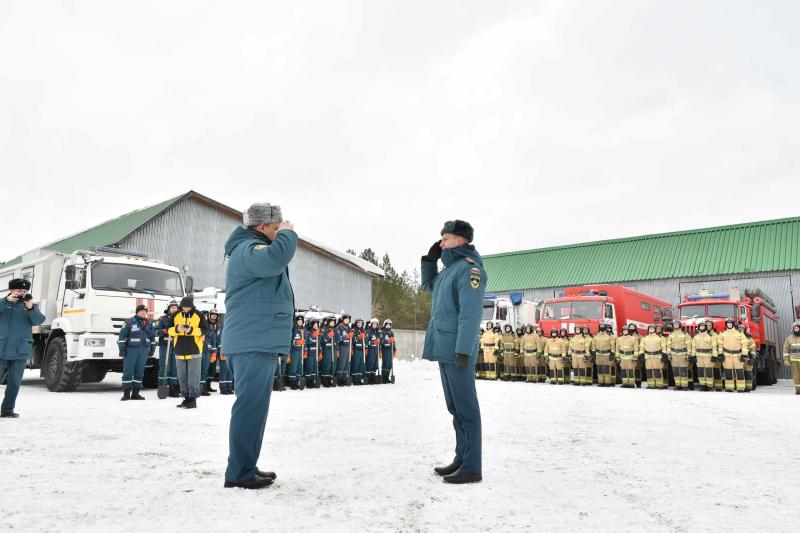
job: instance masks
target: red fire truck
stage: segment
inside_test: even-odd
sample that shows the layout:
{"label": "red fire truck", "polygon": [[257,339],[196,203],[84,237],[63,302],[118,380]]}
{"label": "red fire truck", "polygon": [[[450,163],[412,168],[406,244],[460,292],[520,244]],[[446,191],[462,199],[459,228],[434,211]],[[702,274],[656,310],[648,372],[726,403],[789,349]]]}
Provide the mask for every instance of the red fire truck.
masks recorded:
{"label": "red fire truck", "polygon": [[572,335],[576,327],[588,325],[592,334],[598,333],[600,323],[610,324],[615,334],[619,334],[619,329],[634,323],[641,334],[646,335],[647,327],[652,324],[663,324],[672,322],[673,318],[671,307],[668,302],[626,287],[615,285],[589,285],[564,289],[563,296],[545,300],[539,325],[547,336],[552,328],[558,329],[565,328]]}
{"label": "red fire truck", "polygon": [[759,289],[746,289],[742,291],[735,287],[728,292],[714,294],[706,290],[701,290],[698,294],[686,295],[678,306],[681,322],[692,336],[696,333],[698,323],[708,320],[713,321],[716,331],[723,331],[726,318],[730,318],[740,322],[749,328],[759,353],[753,367],[758,374],[758,385],[770,385],[776,383],[778,370],[778,345],[779,339],[776,307],[773,301]]}

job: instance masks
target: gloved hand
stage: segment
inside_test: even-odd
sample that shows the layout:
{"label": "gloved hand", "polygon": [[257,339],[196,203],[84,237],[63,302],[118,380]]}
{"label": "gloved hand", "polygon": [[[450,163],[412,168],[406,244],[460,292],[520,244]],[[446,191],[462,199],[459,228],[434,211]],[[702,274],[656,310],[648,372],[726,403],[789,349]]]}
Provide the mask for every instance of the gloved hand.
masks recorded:
{"label": "gloved hand", "polygon": [[710,359],[711,362],[714,363],[718,362],[719,360],[717,356],[711,356]]}
{"label": "gloved hand", "polygon": [[718,357],[718,359],[720,362],[724,362],[725,358],[725,356],[724,354],[720,354]]}
{"label": "gloved hand", "polygon": [[154,355],[155,351],[155,345],[151,345],[149,349],[148,356],[148,357],[152,357]]}
{"label": "gloved hand", "polygon": [[697,357],[693,355],[689,357],[689,362],[693,364],[696,364],[697,362]]}
{"label": "gloved hand", "polygon": [[467,355],[463,354],[456,354],[456,360],[455,358],[456,366],[459,368],[464,369],[468,368],[469,364],[469,358]]}
{"label": "gloved hand", "polygon": [[123,358],[126,357],[127,353],[125,349],[120,349],[119,352],[119,356]]}
{"label": "gloved hand", "polygon": [[661,358],[661,362],[664,364],[668,364],[670,362],[669,358],[666,354],[662,354]]}
{"label": "gloved hand", "polygon": [[615,361],[616,357],[614,353],[611,353],[608,357],[611,362]]}
{"label": "gloved hand", "polygon": [[211,363],[215,363],[217,359],[217,352],[213,351],[215,352],[211,352],[211,356],[210,361]]}
{"label": "gloved hand", "polygon": [[442,249],[440,245],[441,240],[437,240],[430,248],[427,254],[424,258],[428,261],[434,262],[439,260],[442,254]]}

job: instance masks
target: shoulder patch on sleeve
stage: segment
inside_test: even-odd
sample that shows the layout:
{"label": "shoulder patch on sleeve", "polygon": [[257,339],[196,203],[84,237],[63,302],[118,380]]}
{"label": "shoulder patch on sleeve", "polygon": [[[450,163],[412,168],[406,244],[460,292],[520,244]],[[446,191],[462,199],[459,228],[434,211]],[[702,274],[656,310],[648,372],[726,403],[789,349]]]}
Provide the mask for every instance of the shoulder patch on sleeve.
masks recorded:
{"label": "shoulder patch on sleeve", "polygon": [[480,286],[481,276],[480,269],[471,269],[469,274],[470,280],[470,285],[472,289],[476,289]]}
{"label": "shoulder patch on sleeve", "polygon": [[254,246],[254,250],[258,251],[263,249],[267,248],[267,245],[263,244],[258,244]]}

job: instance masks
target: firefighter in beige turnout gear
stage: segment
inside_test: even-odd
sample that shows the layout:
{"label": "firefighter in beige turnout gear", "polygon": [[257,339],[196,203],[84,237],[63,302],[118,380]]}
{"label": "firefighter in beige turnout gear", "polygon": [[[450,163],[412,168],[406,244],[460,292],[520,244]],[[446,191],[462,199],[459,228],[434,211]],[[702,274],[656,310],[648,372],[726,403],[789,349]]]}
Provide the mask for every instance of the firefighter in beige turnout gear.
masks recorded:
{"label": "firefighter in beige turnout gear", "polygon": [[744,370],[745,388],[746,392],[750,392],[756,388],[755,373],[753,372],[755,360],[758,356],[758,352],[755,341],[752,337],[749,328],[742,324],[741,324],[736,328],[746,337],[749,353],[748,360],[743,363]]}
{"label": "firefighter in beige turnout gear", "polygon": [[684,390],[693,389],[693,380],[692,365],[695,359],[692,338],[685,331],[680,321],[675,321],[671,334],[667,337],[666,348],[666,352],[670,359],[672,366],[676,390]]}
{"label": "firefighter in beige turnout gear", "polygon": [[537,348],[538,382],[543,383],[547,381],[548,373],[548,360],[545,354],[545,346],[547,339],[541,327],[536,327],[536,335],[538,336],[537,343]]}
{"label": "firefighter in beige turnout gear", "polygon": [[588,336],[584,336],[583,332],[576,328],[574,336],[569,341],[569,354],[572,358],[573,374],[573,385],[580,386],[592,385],[592,363],[591,359],[592,343],[592,338]]}
{"label": "firefighter in beige turnout gear", "polygon": [[596,360],[598,379],[598,383],[600,387],[613,387],[616,383],[616,366],[617,362],[616,343],[617,339],[613,334],[612,326],[609,324],[599,324],[599,331],[593,340]]}
{"label": "firefighter in beige turnout gear", "polygon": [[636,384],[636,371],[639,359],[638,348],[638,341],[636,337],[632,335],[629,328],[623,328],[620,337],[616,339],[616,353],[620,360],[622,383],[622,388],[635,388]]}
{"label": "firefighter in beige turnout gear", "polygon": [[656,333],[656,327],[651,324],[648,328],[648,335],[643,338],[640,344],[640,355],[645,356],[645,364],[648,389],[663,389],[667,388],[667,376],[664,375],[663,367],[667,359],[666,352],[666,339]]}
{"label": "firefighter in beige turnout gear", "polygon": [[719,337],[714,325],[713,321],[709,320],[705,321],[707,331],[711,336],[716,352],[715,356],[712,360],[713,366],[713,390],[718,391],[723,391],[722,366],[722,361],[719,357],[722,352],[721,348],[719,345]]}
{"label": "firefighter in beige turnout gear", "polygon": [[697,360],[697,366],[698,380],[702,390],[706,391],[714,389],[714,369],[717,359],[717,348],[715,340],[707,328],[706,322],[698,324],[698,331],[692,339],[693,352]]}
{"label": "firefighter in beige turnout gear", "polygon": [[539,375],[538,344],[539,336],[534,330],[533,326],[529,325],[522,336],[519,340],[520,352],[524,359],[524,371],[526,378],[526,382],[538,382]]}
{"label": "firefighter in beige turnout gear", "polygon": [[501,353],[498,366],[498,370],[499,378],[504,381],[510,381],[513,373],[515,361],[515,356],[518,352],[516,345],[516,339],[511,325],[506,323],[501,340]]}
{"label": "firefighter in beige turnout gear", "polygon": [[792,334],[787,337],[784,343],[783,350],[783,355],[784,363],[791,368],[792,377],[797,395],[800,395],[800,321],[796,321],[793,325]]}
{"label": "firefighter in beige turnout gear", "polygon": [[478,378],[492,380],[496,380],[498,376],[497,369],[497,354],[500,348],[502,337],[499,326],[490,327],[488,323],[486,331],[482,337],[480,342],[483,353],[483,367],[478,369]]}
{"label": "firefighter in beige turnout gear", "polygon": [[735,328],[735,323],[733,319],[727,319],[725,322],[725,331],[719,334],[718,345],[718,356],[722,363],[724,372],[724,384],[726,392],[746,392],[746,387],[743,363],[749,359],[749,349],[747,338]]}
{"label": "firefighter in beige turnout gear", "polygon": [[550,335],[545,344],[544,354],[548,361],[550,372],[550,383],[562,385],[569,381],[569,366],[567,350],[567,343],[563,338],[558,336],[556,329],[552,329]]}

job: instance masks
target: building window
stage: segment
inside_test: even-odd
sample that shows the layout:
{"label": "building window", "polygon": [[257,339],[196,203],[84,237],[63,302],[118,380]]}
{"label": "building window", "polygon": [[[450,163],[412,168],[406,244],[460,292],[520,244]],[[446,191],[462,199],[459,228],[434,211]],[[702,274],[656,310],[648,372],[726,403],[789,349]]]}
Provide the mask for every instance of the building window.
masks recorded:
{"label": "building window", "polygon": [[642,310],[649,311],[650,309],[650,304],[647,302],[642,301],[641,304],[641,308]]}

